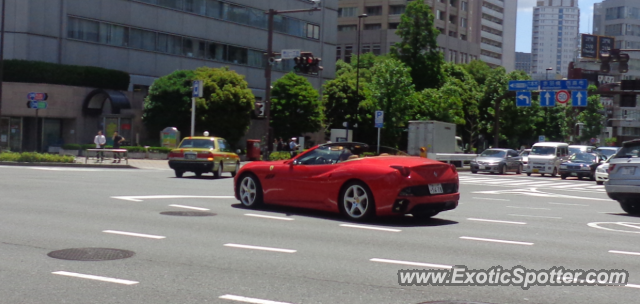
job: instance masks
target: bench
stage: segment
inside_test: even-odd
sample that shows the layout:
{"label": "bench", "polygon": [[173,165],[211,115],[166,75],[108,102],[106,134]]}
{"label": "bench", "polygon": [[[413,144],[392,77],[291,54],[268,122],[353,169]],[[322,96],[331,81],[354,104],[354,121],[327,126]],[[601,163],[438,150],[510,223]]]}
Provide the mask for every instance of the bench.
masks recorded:
{"label": "bench", "polygon": [[87,163],[89,158],[90,158],[90,152],[95,152],[95,156],[97,160],[98,157],[99,152],[104,152],[119,153],[123,153],[123,158],[128,166],[128,151],[125,149],[87,149],[87,155],[85,159],[85,164]]}

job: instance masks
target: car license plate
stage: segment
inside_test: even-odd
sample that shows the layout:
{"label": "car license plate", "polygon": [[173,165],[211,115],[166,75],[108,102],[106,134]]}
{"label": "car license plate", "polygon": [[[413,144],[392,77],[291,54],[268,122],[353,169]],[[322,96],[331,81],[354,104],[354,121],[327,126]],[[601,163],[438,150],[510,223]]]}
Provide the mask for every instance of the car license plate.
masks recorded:
{"label": "car license plate", "polygon": [[480,166],[480,169],[484,170],[488,168],[485,166]]}
{"label": "car license plate", "polygon": [[185,154],[185,159],[188,159],[192,160],[196,159],[196,155],[194,154]]}
{"label": "car license plate", "polygon": [[577,173],[573,172],[572,174],[571,172],[571,176],[577,176]]}
{"label": "car license plate", "polygon": [[622,167],[621,170],[621,174],[624,175],[634,175],[635,173],[635,167]]}
{"label": "car license plate", "polygon": [[441,194],[443,193],[443,189],[441,184],[430,184],[428,185],[429,189],[429,192],[432,194]]}
{"label": "car license plate", "polygon": [[533,174],[534,173],[538,173],[539,171],[539,169],[532,169]]}

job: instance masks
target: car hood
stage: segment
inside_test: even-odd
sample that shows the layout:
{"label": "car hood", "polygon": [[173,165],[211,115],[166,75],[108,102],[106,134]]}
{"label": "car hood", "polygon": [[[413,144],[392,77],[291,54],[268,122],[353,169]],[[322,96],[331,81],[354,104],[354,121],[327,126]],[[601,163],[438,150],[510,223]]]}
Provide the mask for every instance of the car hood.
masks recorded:
{"label": "car hood", "polygon": [[568,162],[563,162],[562,165],[582,165],[589,166],[595,163],[578,162],[566,161]]}
{"label": "car hood", "polygon": [[478,157],[477,156],[476,161],[489,162],[500,162],[504,160],[503,158],[493,157]]}
{"label": "car hood", "polygon": [[542,161],[546,161],[555,159],[556,156],[552,155],[529,155],[528,158],[529,161],[537,161],[535,160]]}

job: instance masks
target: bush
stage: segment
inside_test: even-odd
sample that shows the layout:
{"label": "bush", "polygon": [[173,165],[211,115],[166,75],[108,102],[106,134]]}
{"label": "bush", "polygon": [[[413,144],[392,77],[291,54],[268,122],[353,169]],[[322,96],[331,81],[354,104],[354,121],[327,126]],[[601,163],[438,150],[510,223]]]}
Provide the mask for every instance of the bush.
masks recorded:
{"label": "bush", "polygon": [[284,151],[279,151],[277,152],[272,152],[269,156],[269,160],[272,161],[282,160],[286,160],[291,158],[291,156],[290,152]]}
{"label": "bush", "polygon": [[6,152],[4,153],[0,153],[0,161],[17,162],[42,162],[65,163],[75,163],[75,157],[67,155],[48,154],[44,154],[32,152],[14,153],[16,152]]}
{"label": "bush", "polygon": [[62,147],[65,150],[79,150],[81,149],[81,145],[77,144],[63,144]]}
{"label": "bush", "polygon": [[54,84],[116,90],[125,91],[129,88],[130,78],[128,73],[121,71],[95,67],[66,65],[37,61],[15,60],[5,60],[3,77],[5,82],[39,83]]}

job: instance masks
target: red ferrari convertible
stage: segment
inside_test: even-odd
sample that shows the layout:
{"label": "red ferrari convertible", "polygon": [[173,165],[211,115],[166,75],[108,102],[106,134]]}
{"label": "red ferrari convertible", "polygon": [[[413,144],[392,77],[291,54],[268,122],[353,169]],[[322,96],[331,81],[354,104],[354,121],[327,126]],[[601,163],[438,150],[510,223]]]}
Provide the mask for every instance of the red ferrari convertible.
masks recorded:
{"label": "red ferrari convertible", "polygon": [[256,208],[263,204],[282,205],[315,209],[342,213],[353,220],[364,220],[373,216],[382,216],[411,214],[417,218],[430,218],[440,212],[456,208],[460,196],[458,190],[459,183],[458,174],[454,166],[430,159],[411,156],[382,155],[371,157],[360,157],[369,147],[364,143],[331,143],[316,146],[289,160],[283,161],[256,161],[243,166],[234,178],[235,197],[247,208]]}

